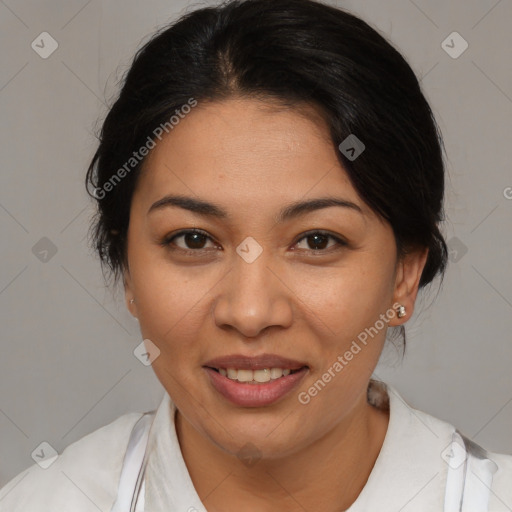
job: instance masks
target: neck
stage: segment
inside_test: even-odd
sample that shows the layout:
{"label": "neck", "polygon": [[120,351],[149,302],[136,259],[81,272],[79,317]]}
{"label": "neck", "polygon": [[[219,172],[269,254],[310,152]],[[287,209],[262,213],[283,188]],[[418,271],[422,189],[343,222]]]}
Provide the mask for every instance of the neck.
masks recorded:
{"label": "neck", "polygon": [[258,460],[254,465],[246,466],[235,456],[228,454],[202,435],[177,412],[176,417],[176,429],[182,453],[196,491],[209,512],[233,512],[245,508],[249,502],[252,508],[261,512],[319,510],[326,512],[339,512],[348,509],[356,499],[365,485],[380,451],[385,437],[389,420],[389,412],[378,409],[368,403],[364,392],[348,416],[318,440],[286,457]]}

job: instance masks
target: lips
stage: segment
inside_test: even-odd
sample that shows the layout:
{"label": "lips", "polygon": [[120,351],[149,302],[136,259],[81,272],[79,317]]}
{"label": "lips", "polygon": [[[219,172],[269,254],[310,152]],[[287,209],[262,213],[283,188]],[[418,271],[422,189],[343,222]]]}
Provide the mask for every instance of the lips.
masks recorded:
{"label": "lips", "polygon": [[217,357],[206,362],[203,366],[217,370],[221,368],[233,368],[245,370],[261,370],[267,368],[279,368],[293,370],[297,370],[308,366],[305,362],[287,358],[274,354],[263,354],[256,356],[251,356],[239,354],[233,354],[227,356]]}
{"label": "lips", "polygon": [[278,403],[286,397],[290,395],[293,390],[297,388],[309,372],[307,366],[295,372],[288,370],[290,374],[263,383],[249,382],[240,382],[223,375],[219,372],[214,370],[210,367],[204,367],[204,370],[209,378],[209,382],[215,391],[230,403],[240,407],[265,407]]}
{"label": "lips", "polygon": [[261,354],[257,356],[252,356],[240,354],[233,354],[212,359],[206,362],[203,367],[213,388],[232,404],[243,407],[262,407],[277,403],[299,386],[301,382],[309,372],[309,366],[303,361],[296,360],[273,354]]}

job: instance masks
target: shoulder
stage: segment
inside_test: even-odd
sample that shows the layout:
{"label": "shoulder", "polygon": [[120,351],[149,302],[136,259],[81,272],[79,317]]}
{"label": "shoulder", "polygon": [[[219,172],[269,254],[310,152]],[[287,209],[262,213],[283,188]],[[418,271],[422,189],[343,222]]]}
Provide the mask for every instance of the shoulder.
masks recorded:
{"label": "shoulder", "polygon": [[[439,483],[438,490],[438,503],[442,502],[446,489],[449,469],[459,468],[459,458],[463,457],[461,464],[466,460],[465,452],[470,453],[480,460],[488,459],[489,463],[465,465],[471,473],[476,473],[469,480],[480,487],[490,490],[489,511],[495,512],[512,510],[512,454],[493,452],[484,444],[479,443],[466,434],[460,441],[465,445],[462,452],[453,444],[457,437],[456,433],[462,434],[456,426],[444,420],[412,406],[405,401],[394,387],[380,383],[380,387],[375,387],[371,396],[372,402],[385,406],[387,398],[391,407],[391,412],[388,448],[392,447],[393,461],[400,461],[403,468],[407,468],[408,476],[426,471],[422,481],[428,481],[428,469],[431,474],[435,474]],[[451,459],[455,455],[457,459]]]}
{"label": "shoulder", "polygon": [[73,510],[74,512],[103,511],[109,512],[117,493],[117,486],[128,441],[133,427],[142,414],[134,412],[123,415],[112,422],[96,430],[66,447],[50,466],[44,469],[37,464],[34,464],[16,476],[0,490],[0,512],[47,512],[61,510]]}
{"label": "shoulder", "polygon": [[512,454],[497,453],[488,451],[487,454],[488,458],[496,464],[497,469],[493,476],[492,480],[490,504],[489,510],[496,511],[507,511],[512,510]]}
{"label": "shoulder", "polygon": [[[492,462],[481,467],[487,468],[489,480],[485,481],[484,475],[475,470],[477,480],[481,481],[482,485],[488,485],[491,491],[489,510],[494,512],[512,510],[512,454],[494,452],[488,449],[486,445],[477,442],[469,436],[464,436],[466,455],[471,454],[478,459],[487,459]],[[415,409],[413,410],[422,423],[431,427],[434,431],[452,435],[455,432],[461,433],[455,426],[441,419],[419,410]],[[447,455],[452,446],[452,442],[444,448],[440,455],[449,467],[451,465]],[[468,468],[468,470],[473,471],[473,469]],[[439,444],[440,449],[443,446]]]}

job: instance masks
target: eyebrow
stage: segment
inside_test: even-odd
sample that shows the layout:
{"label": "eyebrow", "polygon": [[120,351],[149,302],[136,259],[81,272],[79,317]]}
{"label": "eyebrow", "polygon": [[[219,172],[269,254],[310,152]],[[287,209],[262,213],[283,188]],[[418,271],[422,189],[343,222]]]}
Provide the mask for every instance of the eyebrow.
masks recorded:
{"label": "eyebrow", "polygon": [[[170,207],[178,207],[206,217],[212,217],[220,219],[230,219],[229,213],[219,205],[199,199],[178,195],[166,195],[151,205],[148,211],[148,215],[152,212]],[[277,223],[281,223],[313,211],[335,206],[347,208],[365,215],[361,208],[356,204],[350,201],[344,199],[332,197],[322,197],[309,200],[293,202],[281,209],[276,219]]]}

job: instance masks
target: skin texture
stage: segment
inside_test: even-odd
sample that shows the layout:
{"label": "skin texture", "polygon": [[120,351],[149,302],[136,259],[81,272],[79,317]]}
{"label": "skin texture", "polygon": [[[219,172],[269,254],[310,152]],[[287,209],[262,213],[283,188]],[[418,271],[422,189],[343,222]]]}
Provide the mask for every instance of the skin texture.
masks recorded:
{"label": "skin texture", "polygon": [[[392,227],[375,215],[359,197],[338,160],[326,126],[313,106],[282,108],[273,103],[246,98],[233,98],[220,102],[200,103],[151,151],[133,197],[127,244],[128,267],[124,275],[127,308],[139,319],[142,336],[156,344],[162,353],[153,361],[153,370],[177,406],[176,426],[183,455],[198,494],[209,511],[235,512],[248,505],[259,511],[345,510],[353,503],[364,486],[382,446],[388,423],[388,414],[366,403],[366,389],[385,342],[385,327],[305,406],[296,397],[315,383],[362,332],[397,302],[407,307],[407,317],[389,319],[388,326],[403,324],[413,314],[420,276],[426,260],[427,250],[410,253],[404,261],[398,261]],[[251,408],[232,405],[213,388],[203,366],[208,359],[236,353],[254,355],[272,353],[306,362],[310,369],[297,389],[270,406]],[[175,206],[147,213],[152,204],[170,192],[214,202],[229,212],[230,219],[208,218]],[[326,196],[342,198],[356,203],[364,213],[338,206],[316,210],[278,225],[275,220],[278,211],[290,202]],[[235,250],[247,236],[253,237],[264,250],[256,260],[248,264]],[[193,228],[204,230],[210,238],[176,237],[166,248],[161,241],[180,230]],[[245,444],[253,446],[259,460],[249,467],[236,455]],[[311,230],[323,230],[348,242],[341,246],[332,238],[316,240],[303,234]]]}

